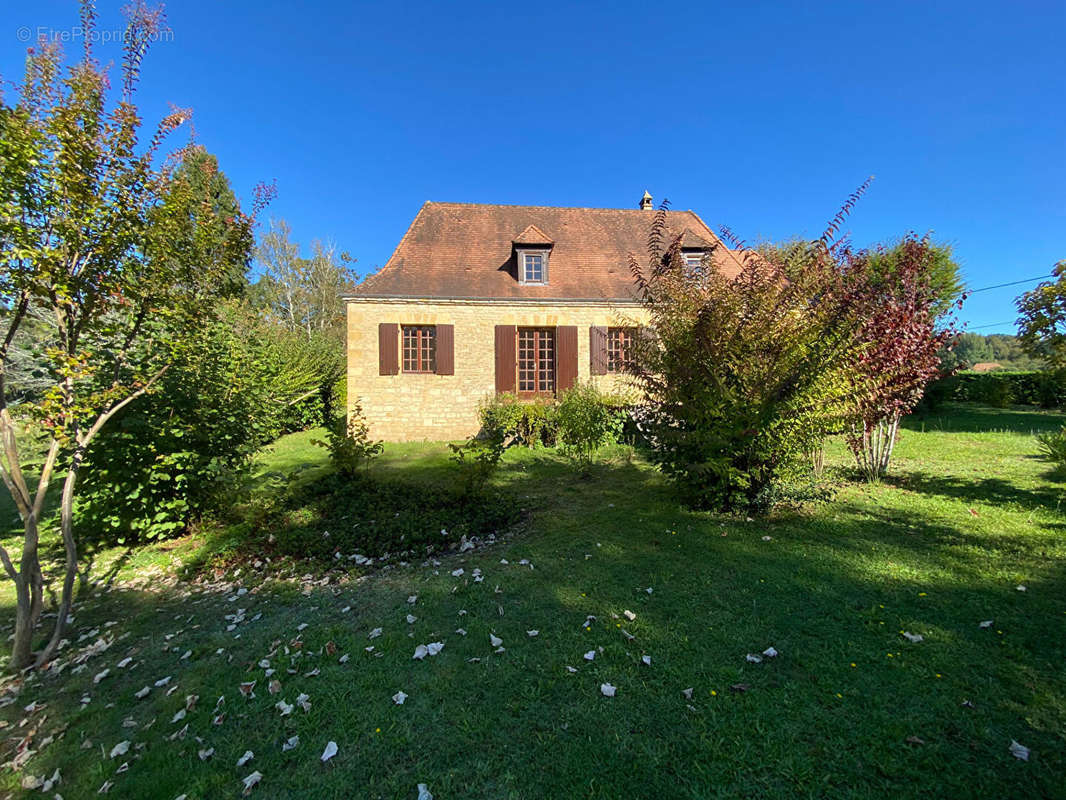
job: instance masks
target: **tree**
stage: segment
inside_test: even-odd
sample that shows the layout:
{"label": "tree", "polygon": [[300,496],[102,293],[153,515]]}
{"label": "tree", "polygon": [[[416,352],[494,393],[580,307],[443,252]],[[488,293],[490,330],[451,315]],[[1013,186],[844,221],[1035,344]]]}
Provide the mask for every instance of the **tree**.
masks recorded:
{"label": "tree", "polygon": [[299,255],[299,244],[290,240],[291,228],[284,220],[271,220],[269,232],[262,237],[257,253],[258,259],[264,267],[264,273],[253,292],[258,305],[267,309],[277,321],[291,331],[303,331],[309,337],[316,331],[342,330],[344,306],[341,294],[355,286],[356,276],[349,266],[352,260],[347,253],[338,253],[334,244],[316,240],[312,244],[312,257],[308,259]]}
{"label": "tree", "polygon": [[[918,239],[912,233],[891,247],[845,254],[844,291],[852,296],[851,304],[860,309],[852,372],[856,413],[846,436],[861,471],[870,480],[877,480],[887,471],[901,420],[918,403],[928,382],[940,375],[939,351],[958,335],[953,323],[940,324],[943,286],[937,275],[942,266],[941,252],[926,238]],[[885,262],[892,264],[889,272],[882,271]]]}
{"label": "tree", "polygon": [[1021,295],[1015,302],[1019,311],[1018,327],[1019,339],[1024,350],[1034,359],[1042,359],[1057,371],[1066,368],[1066,260],[1058,262],[1051,272],[1056,280],[1042,282],[1032,290]]}
{"label": "tree", "polygon": [[[79,554],[71,522],[77,483],[89,446],[112,418],[139,397],[153,390],[181,350],[184,335],[210,313],[233,261],[219,256],[220,248],[236,252],[251,248],[252,218],[238,211],[219,217],[213,208],[197,202],[190,173],[175,172],[173,159],[155,166],[164,139],[190,116],[177,109],[163,119],[146,146],[138,153],[139,113],[133,101],[142,60],[162,21],[162,12],[135,3],[128,11],[119,99],[110,104],[108,75],[92,55],[95,18],[92,0],[82,0],[81,17],[85,46],[79,62],[64,72],[60,48],[45,41],[28,53],[25,79],[13,104],[0,103],[0,291],[6,306],[0,338],[0,475],[18,510],[23,531],[18,567],[3,547],[0,559],[17,592],[16,624],[11,665],[18,668],[48,663],[58,648],[71,608]],[[62,477],[59,526],[66,557],[56,624],[42,650],[34,657],[31,644],[44,605],[44,577],[38,555],[48,487]],[[47,326],[40,367],[48,382],[39,394],[28,399],[9,392],[6,381],[14,343],[31,318]],[[41,444],[40,465],[33,488],[27,470]]]}
{"label": "tree", "polygon": [[[679,241],[664,242],[666,216],[661,210],[653,221],[647,266],[631,262],[640,300],[650,319],[649,336],[639,339],[629,367],[647,397],[639,425],[651,443],[654,460],[675,482],[690,505],[725,510],[766,509],[781,499],[803,453],[812,451],[828,432],[843,429],[853,389],[849,376],[859,306],[855,294],[843,291],[835,235],[868,184],[864,184],[847,202],[815,244],[769,258],[737,243],[744,260],[739,275],[728,275],[716,266],[712,253],[698,269],[686,268]],[[728,241],[736,241],[729,231],[722,231]]]}

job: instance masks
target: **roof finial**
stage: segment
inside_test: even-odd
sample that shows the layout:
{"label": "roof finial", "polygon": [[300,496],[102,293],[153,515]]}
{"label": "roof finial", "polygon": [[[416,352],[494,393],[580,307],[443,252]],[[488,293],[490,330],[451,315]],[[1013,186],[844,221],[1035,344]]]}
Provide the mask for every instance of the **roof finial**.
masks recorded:
{"label": "roof finial", "polygon": [[653,199],[651,195],[646,189],[640,201],[639,206],[641,210],[651,210],[653,207]]}

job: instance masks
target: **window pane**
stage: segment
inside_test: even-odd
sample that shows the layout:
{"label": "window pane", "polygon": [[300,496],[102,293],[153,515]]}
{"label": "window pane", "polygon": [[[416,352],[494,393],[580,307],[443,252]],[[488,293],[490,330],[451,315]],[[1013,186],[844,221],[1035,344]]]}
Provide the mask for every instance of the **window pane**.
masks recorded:
{"label": "window pane", "polygon": [[607,373],[618,373],[623,371],[631,349],[633,333],[631,329],[625,328],[609,328],[607,342]]}
{"label": "window pane", "polygon": [[436,368],[435,359],[435,326],[403,326],[403,371],[408,372],[435,372]]}

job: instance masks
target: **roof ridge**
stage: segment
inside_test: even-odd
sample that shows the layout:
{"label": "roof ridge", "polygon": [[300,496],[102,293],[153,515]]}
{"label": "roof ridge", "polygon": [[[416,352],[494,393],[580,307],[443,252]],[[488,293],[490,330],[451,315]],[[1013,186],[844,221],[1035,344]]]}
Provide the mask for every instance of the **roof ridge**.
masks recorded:
{"label": "roof ridge", "polygon": [[[567,206],[528,205],[518,204],[481,203],[449,201],[426,201],[424,205],[430,205],[462,207],[498,208],[553,210],[598,211],[619,211],[648,214],[647,210],[638,208]],[[682,213],[695,214],[691,209],[680,209],[676,210],[666,210],[668,214]]]}

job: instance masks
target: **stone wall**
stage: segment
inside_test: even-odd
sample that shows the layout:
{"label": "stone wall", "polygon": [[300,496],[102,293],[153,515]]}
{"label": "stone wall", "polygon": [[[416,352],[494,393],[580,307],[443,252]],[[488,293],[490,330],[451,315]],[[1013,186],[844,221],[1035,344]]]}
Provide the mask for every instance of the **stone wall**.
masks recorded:
{"label": "stone wall", "polygon": [[[480,402],[495,392],[494,326],[545,327],[572,325],[578,326],[578,380],[590,380],[589,326],[637,325],[645,320],[644,310],[635,305],[567,301],[557,304],[487,300],[469,301],[352,298],[347,301],[347,373],[349,410],[359,401],[374,438],[394,441],[463,439],[478,430],[477,408]],[[378,346],[378,323],[405,325],[454,324],[454,375],[400,373],[396,375],[379,375]],[[616,375],[594,376],[603,390],[626,390],[628,379]]]}

